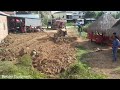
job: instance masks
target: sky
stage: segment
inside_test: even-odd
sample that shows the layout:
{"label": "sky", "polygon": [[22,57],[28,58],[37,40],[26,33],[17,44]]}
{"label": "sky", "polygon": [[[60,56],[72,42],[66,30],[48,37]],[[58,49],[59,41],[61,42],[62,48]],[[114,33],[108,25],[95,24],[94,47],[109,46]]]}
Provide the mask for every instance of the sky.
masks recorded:
{"label": "sky", "polygon": [[52,14],[56,12],[60,12],[58,11],[52,11],[51,10]]}

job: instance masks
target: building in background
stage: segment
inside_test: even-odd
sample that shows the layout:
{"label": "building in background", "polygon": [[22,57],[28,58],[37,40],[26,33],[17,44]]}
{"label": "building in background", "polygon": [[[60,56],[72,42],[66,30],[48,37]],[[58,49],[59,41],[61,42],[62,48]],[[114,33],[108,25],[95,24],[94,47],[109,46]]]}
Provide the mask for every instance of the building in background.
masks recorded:
{"label": "building in background", "polygon": [[65,20],[66,18],[67,22],[71,22],[75,20],[73,19],[78,19],[76,20],[80,19],[84,19],[83,18],[85,14],[84,11],[60,11],[58,12],[54,12],[53,14],[55,18],[63,18],[63,16]]}
{"label": "building in background", "polygon": [[66,19],[66,11],[60,11],[58,12],[54,12],[53,14],[54,18],[62,18]]}
{"label": "building in background", "polygon": [[102,11],[105,13],[111,14],[115,14],[120,13],[120,11]]}
{"label": "building in background", "polygon": [[0,12],[0,44],[4,38],[8,35],[8,29],[7,20],[7,16],[10,16],[2,12]]}

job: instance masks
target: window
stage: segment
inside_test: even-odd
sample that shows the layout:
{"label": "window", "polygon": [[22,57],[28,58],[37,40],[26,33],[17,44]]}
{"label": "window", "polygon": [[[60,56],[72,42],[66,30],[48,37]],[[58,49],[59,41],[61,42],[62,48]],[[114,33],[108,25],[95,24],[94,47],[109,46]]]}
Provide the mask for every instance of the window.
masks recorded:
{"label": "window", "polygon": [[69,15],[67,15],[67,19],[69,19]]}
{"label": "window", "polygon": [[72,19],[72,16],[71,15],[67,15],[67,19]]}

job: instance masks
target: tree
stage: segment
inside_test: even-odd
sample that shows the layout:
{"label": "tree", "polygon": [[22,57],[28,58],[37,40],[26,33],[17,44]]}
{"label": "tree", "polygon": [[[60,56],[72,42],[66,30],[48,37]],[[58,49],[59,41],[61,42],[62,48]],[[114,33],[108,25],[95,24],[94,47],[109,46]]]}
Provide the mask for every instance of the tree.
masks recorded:
{"label": "tree", "polygon": [[85,14],[84,18],[95,18],[96,15],[94,11],[93,12],[89,11],[88,10]]}
{"label": "tree", "polygon": [[116,14],[112,14],[112,15],[116,20]]}
{"label": "tree", "polygon": [[115,19],[119,19],[120,17],[120,13],[118,13],[115,15]]}
{"label": "tree", "polygon": [[96,15],[96,19],[97,19],[105,13],[103,12],[98,12]]}

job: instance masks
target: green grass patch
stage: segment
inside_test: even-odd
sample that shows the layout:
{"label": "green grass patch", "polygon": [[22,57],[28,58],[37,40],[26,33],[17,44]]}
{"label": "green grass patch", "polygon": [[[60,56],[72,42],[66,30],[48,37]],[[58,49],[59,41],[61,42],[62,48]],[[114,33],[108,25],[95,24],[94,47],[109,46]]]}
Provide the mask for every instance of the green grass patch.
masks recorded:
{"label": "green grass patch", "polygon": [[70,22],[71,23],[66,23],[66,26],[73,26],[74,23]]}
{"label": "green grass patch", "polygon": [[81,37],[84,39],[88,38],[87,37],[87,33],[83,31]]}
{"label": "green grass patch", "polygon": [[[12,79],[10,78],[15,79],[43,79],[48,77],[46,75],[41,73],[34,68],[32,66],[32,61],[30,56],[26,54],[27,55],[25,55],[19,59],[19,63],[17,64],[16,65],[9,61],[1,61],[0,64],[0,76],[1,74],[0,78],[3,79]],[[6,75],[10,77],[2,78],[2,75]]]}
{"label": "green grass patch", "polygon": [[30,55],[27,54],[19,58],[19,64],[22,64],[20,65],[31,67],[32,63],[32,60]]}
{"label": "green grass patch", "polygon": [[89,23],[82,27],[84,29],[82,30],[86,32],[87,28],[93,23]]}
{"label": "green grass patch", "polygon": [[[69,68],[64,72],[60,74],[60,78],[65,79],[104,79],[107,77],[105,75],[99,74],[96,73],[91,70],[91,67],[90,67],[86,64],[81,61],[83,58],[83,54],[84,55],[88,55],[86,54],[90,51],[88,51],[82,46],[77,47],[77,50],[78,48],[76,56],[78,61],[76,64],[70,66],[70,68]],[[87,57],[88,56],[84,56],[86,59]]]}

